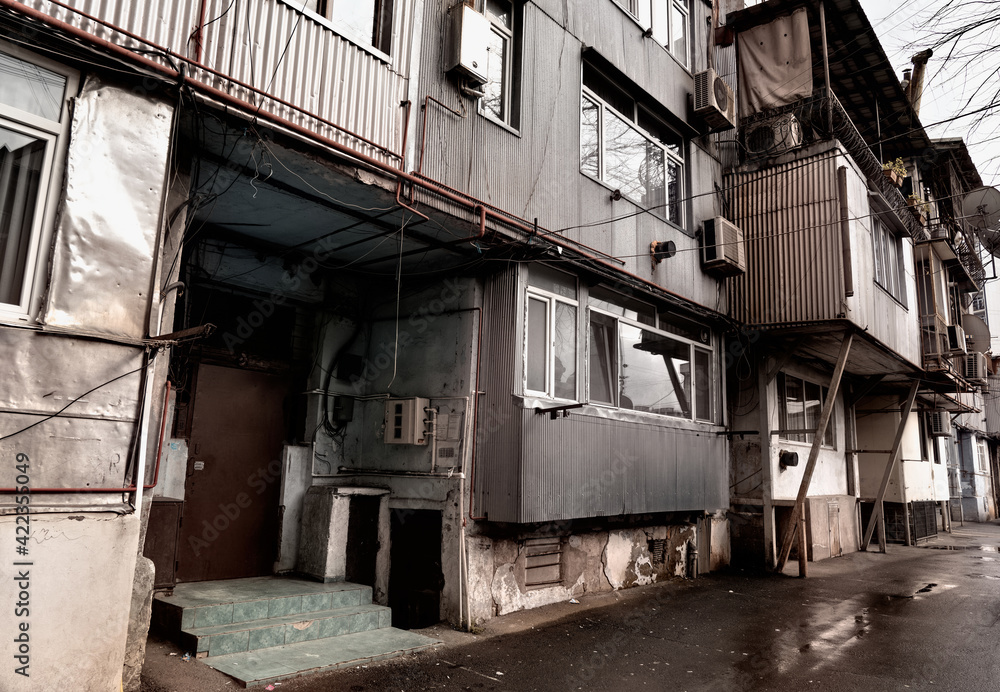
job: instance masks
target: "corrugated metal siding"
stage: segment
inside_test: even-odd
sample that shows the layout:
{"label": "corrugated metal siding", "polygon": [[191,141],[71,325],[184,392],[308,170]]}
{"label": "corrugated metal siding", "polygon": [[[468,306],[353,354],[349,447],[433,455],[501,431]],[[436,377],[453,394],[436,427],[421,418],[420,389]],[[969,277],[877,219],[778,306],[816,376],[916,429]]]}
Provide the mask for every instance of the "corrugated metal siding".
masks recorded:
{"label": "corrugated metal siding", "polygon": [[837,157],[824,153],[758,171],[729,173],[726,182],[736,224],[743,230],[746,244],[747,272],[729,282],[731,313],[736,319],[753,324],[771,324],[835,319],[841,310],[844,293],[839,207],[836,174]]}
{"label": "corrugated metal siding", "polygon": [[479,420],[476,440],[477,456],[474,482],[475,504],[472,510],[479,516],[486,515],[495,521],[513,521],[517,514],[517,499],[520,474],[521,417],[512,395],[520,378],[520,329],[515,328],[519,290],[516,267],[487,279],[484,298],[481,388],[486,393],[481,396]]}
{"label": "corrugated metal siding", "polygon": [[521,494],[518,522],[531,522],[655,512],[715,510],[729,505],[725,437],[709,432],[675,428],[665,424],[622,421],[573,413],[567,418],[552,419],[528,409],[523,412],[524,429]]}
{"label": "corrugated metal siding", "polygon": [[[404,111],[399,102],[405,99],[417,0],[397,0],[394,13],[391,66],[284,3],[277,0],[207,0],[206,23],[220,17],[204,29],[202,63],[355,132],[392,151],[400,150]],[[198,23],[200,4],[191,0],[152,0],[148,2],[130,2],[126,0],[67,0],[70,5],[182,55],[195,58],[195,42],[191,38]],[[138,42],[41,0],[29,0],[26,4],[127,48],[139,46]],[[265,109],[358,149],[364,153],[386,159],[383,154],[296,111],[272,102],[264,105]],[[204,70],[193,69],[190,76],[224,90],[228,86]],[[259,103],[259,97],[245,88],[232,87],[230,94],[253,103]]]}

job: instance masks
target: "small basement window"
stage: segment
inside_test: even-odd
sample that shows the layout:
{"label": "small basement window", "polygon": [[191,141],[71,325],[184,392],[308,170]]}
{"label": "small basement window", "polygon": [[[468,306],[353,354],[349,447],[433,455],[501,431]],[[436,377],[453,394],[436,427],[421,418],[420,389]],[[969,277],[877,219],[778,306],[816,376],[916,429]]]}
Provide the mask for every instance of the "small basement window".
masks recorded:
{"label": "small basement window", "polygon": [[557,585],[562,583],[561,561],[563,540],[558,538],[544,538],[528,539],[523,542],[523,549],[525,553],[525,587],[529,589]]}

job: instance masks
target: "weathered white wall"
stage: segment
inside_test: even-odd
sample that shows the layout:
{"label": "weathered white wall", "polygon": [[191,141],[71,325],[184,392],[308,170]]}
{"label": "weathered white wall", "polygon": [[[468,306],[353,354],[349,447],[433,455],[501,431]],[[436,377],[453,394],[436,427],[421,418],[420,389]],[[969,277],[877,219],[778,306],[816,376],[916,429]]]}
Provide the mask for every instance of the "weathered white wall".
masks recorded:
{"label": "weathered white wall", "polygon": [[[588,593],[603,592],[653,583],[674,577],[685,577],[689,544],[698,545],[695,525],[671,526],[659,525],[571,534],[566,537],[562,552],[562,582],[557,585],[530,589],[525,587],[525,559],[519,537],[495,538],[477,534],[468,537],[468,556],[472,622],[477,625],[492,617],[580,597]],[[718,540],[719,550],[712,560],[713,567],[728,565],[728,521],[720,516],[711,528],[713,547]],[[647,542],[652,539],[666,539],[665,560],[660,563],[654,562]]]}
{"label": "weathered white wall", "polygon": [[[895,438],[900,418],[899,412],[888,411],[883,413],[858,413],[856,419],[858,449],[867,450],[889,450]],[[884,474],[889,453],[860,453],[858,457],[860,498],[870,500],[876,497]],[[896,397],[868,397],[860,401],[856,408],[862,410],[874,410],[886,408],[899,408],[900,404]],[[900,465],[897,465],[890,479],[884,500],[892,502],[904,502]],[[909,432],[909,427],[904,433],[904,439]]]}
{"label": "weathered white wall", "polygon": [[[4,626],[5,651],[12,652],[20,623],[28,623],[30,678],[15,674],[15,661],[8,655],[0,669],[0,689],[30,692],[52,692],[56,690],[87,690],[91,692],[119,692],[121,682],[139,528],[139,516],[81,512],[72,514],[40,514],[31,516],[31,534],[26,559],[33,565],[12,567],[8,561],[0,587],[0,597],[5,605]],[[21,590],[13,578],[21,568],[29,570],[29,613],[22,618],[13,611]],[[15,547],[15,516],[0,516],[0,544]]]}
{"label": "weathered white wall", "polygon": [[[834,436],[835,448],[821,447],[815,470],[809,488],[808,496],[846,495],[848,491],[847,468],[845,449],[845,415],[841,390],[838,394],[833,415]],[[780,500],[796,499],[812,444],[782,439],[772,434],[770,460],[772,484],[772,498]],[[830,376],[796,363],[790,363],[781,370],[789,375],[798,376],[825,386],[830,384]],[[768,386],[768,409],[769,431],[780,429],[777,381],[776,377]],[[782,469],[779,463],[780,452],[784,450],[799,452],[799,466]]]}

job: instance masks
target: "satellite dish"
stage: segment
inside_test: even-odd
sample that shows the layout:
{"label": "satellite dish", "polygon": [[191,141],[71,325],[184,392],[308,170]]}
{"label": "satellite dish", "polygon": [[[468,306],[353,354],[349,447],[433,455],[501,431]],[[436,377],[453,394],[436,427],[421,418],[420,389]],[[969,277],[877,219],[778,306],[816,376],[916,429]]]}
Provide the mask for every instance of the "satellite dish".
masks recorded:
{"label": "satellite dish", "polygon": [[971,349],[977,352],[984,353],[990,349],[991,343],[991,335],[990,330],[986,322],[976,315],[968,314],[962,315],[962,327],[966,334],[971,340]]}
{"label": "satellite dish", "polygon": [[1000,221],[1000,191],[991,187],[980,187],[966,195],[962,203],[962,214],[972,225],[981,230],[986,230],[996,227]]}
{"label": "satellite dish", "polygon": [[1000,256],[1000,232],[988,229],[979,229],[979,236],[984,248],[993,255]]}

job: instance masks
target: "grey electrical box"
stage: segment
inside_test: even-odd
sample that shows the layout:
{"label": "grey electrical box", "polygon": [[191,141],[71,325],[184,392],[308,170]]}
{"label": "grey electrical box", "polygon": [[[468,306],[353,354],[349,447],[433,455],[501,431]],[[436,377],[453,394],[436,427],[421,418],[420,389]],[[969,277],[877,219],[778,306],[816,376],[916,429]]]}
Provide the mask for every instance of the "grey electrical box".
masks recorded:
{"label": "grey electrical box", "polygon": [[489,19],[464,3],[452,8],[451,13],[452,22],[450,39],[451,47],[445,67],[447,72],[456,72],[477,84],[487,83],[488,49],[491,31]]}

